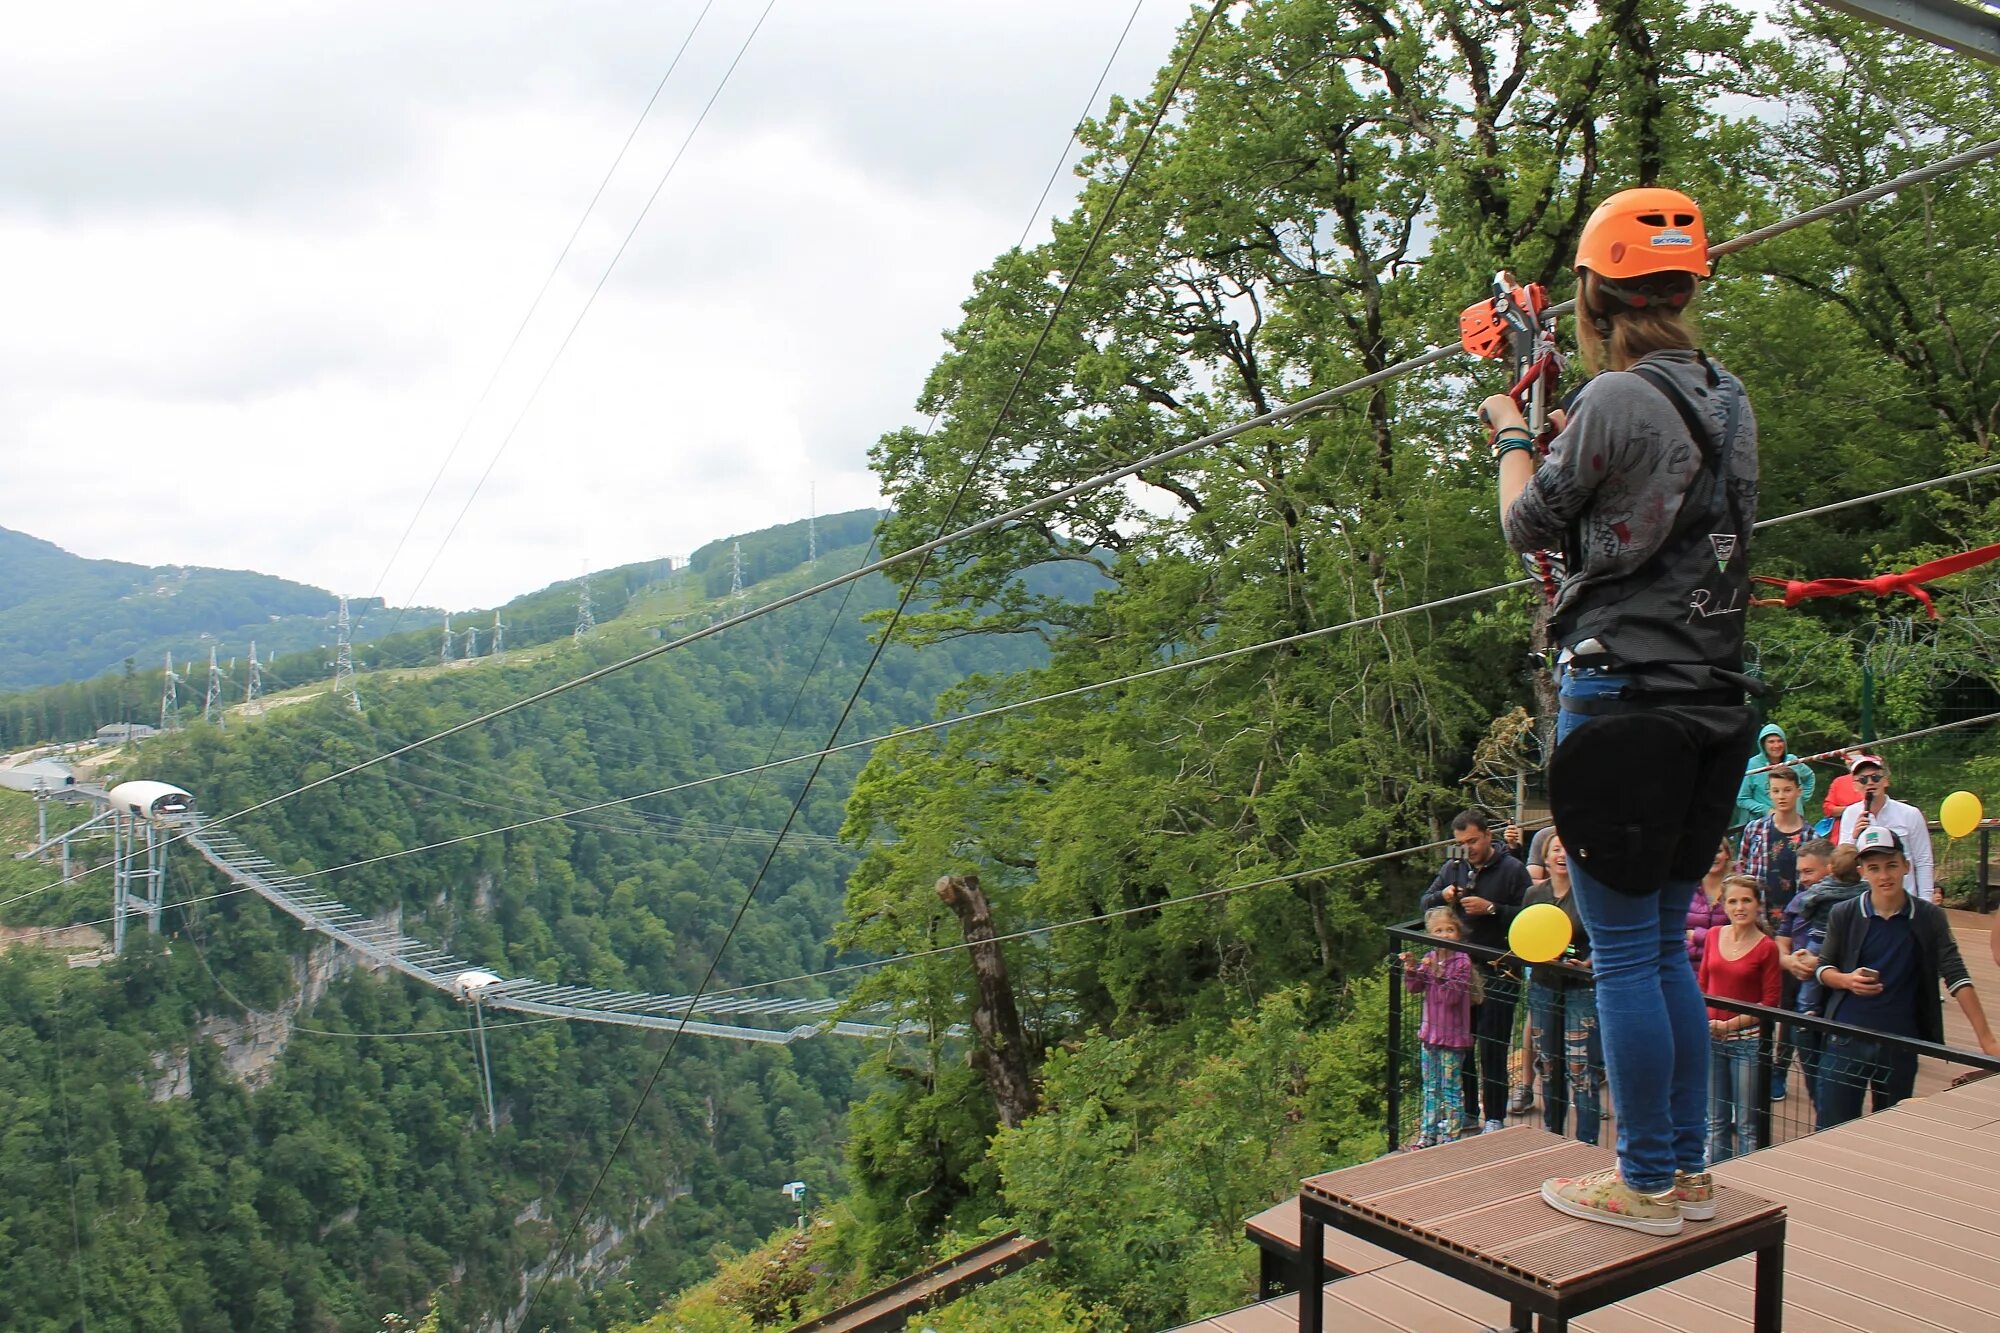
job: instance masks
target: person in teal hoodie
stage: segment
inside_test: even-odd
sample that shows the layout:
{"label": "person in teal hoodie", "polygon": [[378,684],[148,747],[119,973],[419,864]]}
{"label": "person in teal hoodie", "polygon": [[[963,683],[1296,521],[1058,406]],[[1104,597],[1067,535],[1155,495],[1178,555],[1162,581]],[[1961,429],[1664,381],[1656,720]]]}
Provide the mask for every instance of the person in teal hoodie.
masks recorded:
{"label": "person in teal hoodie", "polygon": [[1817,783],[1809,764],[1794,759],[1789,755],[1786,734],[1777,724],[1767,724],[1759,731],[1757,752],[1747,761],[1745,774],[1739,787],[1732,828],[1740,828],[1751,820],[1770,814],[1772,808],[1769,793],[1768,767],[1787,761],[1799,777],[1801,785],[1800,808],[1811,798]]}

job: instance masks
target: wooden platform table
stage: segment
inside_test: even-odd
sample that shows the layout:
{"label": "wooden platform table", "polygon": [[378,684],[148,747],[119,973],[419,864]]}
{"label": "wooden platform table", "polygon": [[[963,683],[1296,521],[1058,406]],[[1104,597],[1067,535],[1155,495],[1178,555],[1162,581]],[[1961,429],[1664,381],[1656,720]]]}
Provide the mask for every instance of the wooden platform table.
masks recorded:
{"label": "wooden platform table", "polygon": [[[1543,1333],[1566,1333],[1569,1319],[1747,1254],[1756,1255],[1752,1324],[1756,1333],[1779,1333],[1782,1323],[1785,1208],[1737,1187],[1718,1184],[1714,1220],[1687,1223],[1676,1236],[1660,1236],[1572,1218],[1549,1207],[1540,1197],[1540,1185],[1549,1177],[1582,1175],[1614,1165],[1612,1153],[1522,1125],[1415,1152],[1401,1153],[1305,1180],[1299,1193],[1301,1291],[1317,1292],[1327,1226],[1507,1300],[1514,1333],[1531,1333],[1536,1315]],[[1322,1303],[1308,1298],[1300,1306],[1300,1333],[1324,1333]]]}

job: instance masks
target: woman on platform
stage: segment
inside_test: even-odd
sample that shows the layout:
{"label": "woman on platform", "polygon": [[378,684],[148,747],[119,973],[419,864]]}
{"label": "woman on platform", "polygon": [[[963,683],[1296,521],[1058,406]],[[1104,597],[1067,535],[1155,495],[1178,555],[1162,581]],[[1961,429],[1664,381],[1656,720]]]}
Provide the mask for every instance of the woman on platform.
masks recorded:
{"label": "woman on platform", "polygon": [[1756,720],[1745,704],[1742,644],[1757,477],[1757,426],[1740,383],[1701,352],[1685,310],[1709,270],[1701,210],[1679,191],[1640,188],[1613,195],[1586,221],[1578,243],[1578,342],[1590,379],[1541,462],[1518,408],[1506,394],[1487,399],[1479,413],[1492,432],[1504,536],[1515,551],[1561,550],[1565,569],[1552,614],[1560,707],[1550,774],[1551,805],[1565,841],[1574,895],[1592,944],[1599,1023],[1620,1139],[1616,1169],[1544,1184],[1543,1199],[1568,1215],[1658,1234],[1676,1234],[1684,1216],[1714,1207],[1705,1154],[1709,1030],[1685,939],[1687,909],[1729,823]]}
{"label": "woman on platform", "polygon": [[[1781,998],[1781,971],[1778,951],[1766,928],[1758,881],[1746,875],[1729,875],[1722,884],[1729,924],[1708,933],[1697,981],[1704,995],[1775,1007]],[[1758,1025],[1757,1017],[1710,1005],[1708,1013],[1712,1047],[1709,1101],[1709,1159],[1711,1164],[1754,1151],[1759,1147],[1754,1118],[1754,1094],[1757,1071]]]}

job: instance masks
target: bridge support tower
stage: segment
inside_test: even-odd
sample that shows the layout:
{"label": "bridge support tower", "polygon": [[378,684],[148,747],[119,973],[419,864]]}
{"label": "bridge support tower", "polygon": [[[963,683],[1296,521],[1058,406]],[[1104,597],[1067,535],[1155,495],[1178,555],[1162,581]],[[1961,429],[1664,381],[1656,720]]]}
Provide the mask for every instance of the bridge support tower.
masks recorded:
{"label": "bridge support tower", "polygon": [[167,835],[155,821],[131,814],[120,814],[114,810],[108,815],[113,838],[113,953],[123,955],[129,917],[144,917],[150,934],[159,934],[167,866]]}

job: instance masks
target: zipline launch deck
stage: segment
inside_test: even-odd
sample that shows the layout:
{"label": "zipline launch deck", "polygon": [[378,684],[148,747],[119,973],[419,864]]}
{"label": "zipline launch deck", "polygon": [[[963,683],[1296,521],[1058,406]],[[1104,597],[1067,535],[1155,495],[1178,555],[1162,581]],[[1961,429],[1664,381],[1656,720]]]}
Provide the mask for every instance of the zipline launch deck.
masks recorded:
{"label": "zipline launch deck", "polygon": [[[1565,1333],[1569,1318],[1749,1253],[1756,1256],[1754,1328],[1760,1333],[1779,1333],[1785,1217],[1783,1206],[1735,1186],[1718,1186],[1714,1219],[1687,1224],[1677,1236],[1656,1236],[1565,1216],[1543,1204],[1539,1190],[1545,1178],[1582,1175],[1614,1165],[1612,1152],[1522,1125],[1414,1153],[1397,1154],[1309,1179],[1301,1186],[1301,1274],[1320,1272],[1326,1226],[1370,1242],[1507,1301],[1513,1329],[1528,1331],[1537,1315],[1547,1333]],[[1300,1333],[1321,1333],[1327,1326],[1309,1309],[1301,1313]]]}
{"label": "zipline launch deck", "polygon": [[[2000,1243],[2000,1077],[1986,1077],[1715,1167],[1718,1185],[1782,1202],[1786,1214],[1783,1326],[1790,1333],[1989,1333],[2000,1325],[2000,1268],[1992,1258]],[[1475,1333],[1509,1326],[1509,1302],[1367,1241],[1342,1236],[1326,1257],[1352,1274],[1323,1286],[1323,1327],[1343,1333]],[[1572,1333],[1748,1333],[1754,1299],[1755,1261],[1746,1255],[1571,1319]],[[1292,1333],[1301,1326],[1296,1292],[1185,1325],[1178,1333]],[[1291,1228],[1268,1213],[1256,1220],[1272,1233],[1297,1235],[1297,1205],[1289,1203]],[[1445,1149],[1408,1154],[1417,1161]]]}

